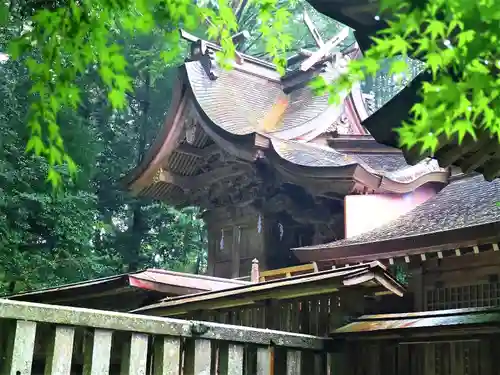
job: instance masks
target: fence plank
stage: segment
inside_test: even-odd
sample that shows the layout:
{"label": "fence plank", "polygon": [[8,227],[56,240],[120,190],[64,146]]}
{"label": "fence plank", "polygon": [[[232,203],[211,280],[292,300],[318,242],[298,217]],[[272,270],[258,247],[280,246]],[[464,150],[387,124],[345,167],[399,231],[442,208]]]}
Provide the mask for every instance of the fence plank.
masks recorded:
{"label": "fence plank", "polygon": [[187,343],[185,355],[184,375],[209,375],[211,370],[211,344],[210,340],[202,339],[191,340],[191,341]]}
{"label": "fence plank", "polygon": [[105,375],[109,374],[111,353],[112,337],[112,331],[96,329],[91,337],[85,342],[84,353],[84,360],[83,375]]}
{"label": "fence plank", "polygon": [[121,375],[145,375],[147,371],[147,364],[148,342],[149,336],[144,334],[133,333],[129,341],[124,345],[121,368]]}
{"label": "fence plank", "polygon": [[71,375],[71,368],[75,331],[73,327],[57,326],[55,329],[54,335],[49,345],[48,355],[45,370],[45,375]]}
{"label": "fence plank", "polygon": [[154,344],[154,375],[175,375],[179,374],[180,366],[180,348],[181,342],[179,338],[163,337],[156,337]]}
{"label": "fence plank", "polygon": [[221,346],[219,354],[220,356],[220,375],[243,375],[243,359],[244,347],[241,345],[230,344],[226,344]]}
{"label": "fence plank", "polygon": [[287,367],[286,374],[289,375],[298,375],[300,374],[301,364],[301,352],[296,350],[287,350],[287,362],[286,369]]}
{"label": "fence plank", "polygon": [[36,323],[29,321],[16,321],[14,328],[10,333],[5,362],[5,366],[3,373],[11,375],[30,375],[33,361],[33,355],[35,343],[36,327]]}
{"label": "fence plank", "polygon": [[270,359],[271,353],[269,348],[267,347],[259,347],[257,350],[257,375],[272,375],[271,370],[271,363]]}

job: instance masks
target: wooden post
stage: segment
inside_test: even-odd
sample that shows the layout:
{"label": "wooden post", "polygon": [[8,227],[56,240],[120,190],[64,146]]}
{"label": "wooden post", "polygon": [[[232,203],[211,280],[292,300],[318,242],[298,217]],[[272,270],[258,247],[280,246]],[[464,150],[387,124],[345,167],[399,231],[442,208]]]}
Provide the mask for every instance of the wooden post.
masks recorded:
{"label": "wooden post", "polygon": [[259,261],[256,258],[252,260],[251,275],[251,282],[256,283],[258,283],[260,279]]}
{"label": "wooden post", "polygon": [[239,238],[239,227],[237,226],[233,226],[232,236],[231,263],[231,272],[232,278],[238,278],[240,275],[240,245],[238,240]]}
{"label": "wooden post", "polygon": [[208,243],[208,249],[207,270],[207,275],[211,276],[215,276],[215,265],[216,261],[217,245],[217,241],[214,237],[214,234],[213,234],[209,232],[208,237],[209,238]]}

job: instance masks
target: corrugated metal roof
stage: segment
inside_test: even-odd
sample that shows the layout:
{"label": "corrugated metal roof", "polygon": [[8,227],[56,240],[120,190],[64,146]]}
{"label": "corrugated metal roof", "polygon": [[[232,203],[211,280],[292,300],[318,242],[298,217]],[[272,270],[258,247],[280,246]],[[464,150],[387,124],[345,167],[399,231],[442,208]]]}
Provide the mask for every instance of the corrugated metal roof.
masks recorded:
{"label": "corrugated metal roof", "polygon": [[394,331],[399,331],[414,330],[437,327],[441,329],[452,328],[456,328],[468,326],[486,325],[494,323],[496,324],[500,323],[500,308],[473,308],[471,309],[460,309],[419,313],[397,314],[371,315],[362,316],[355,321],[334,331],[333,334],[337,334],[384,333],[390,333]]}

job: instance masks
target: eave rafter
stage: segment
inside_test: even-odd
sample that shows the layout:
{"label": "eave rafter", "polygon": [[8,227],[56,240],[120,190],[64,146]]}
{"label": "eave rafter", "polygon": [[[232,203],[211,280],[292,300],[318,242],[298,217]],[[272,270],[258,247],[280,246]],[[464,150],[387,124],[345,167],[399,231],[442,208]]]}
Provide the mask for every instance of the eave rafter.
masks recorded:
{"label": "eave rafter", "polygon": [[183,176],[163,168],[159,169],[152,183],[161,182],[171,184],[179,187],[186,193],[209,186],[221,180],[230,179],[250,173],[252,169],[251,166],[241,163],[235,163],[207,172],[191,176]]}

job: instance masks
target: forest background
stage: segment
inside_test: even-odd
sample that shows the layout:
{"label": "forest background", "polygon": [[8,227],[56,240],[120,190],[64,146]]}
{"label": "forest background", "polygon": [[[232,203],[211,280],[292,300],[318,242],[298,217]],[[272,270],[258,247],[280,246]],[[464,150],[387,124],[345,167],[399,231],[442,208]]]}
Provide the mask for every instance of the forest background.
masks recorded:
{"label": "forest background", "polygon": [[[27,112],[32,84],[25,64],[2,57],[0,65],[0,295],[140,270],[149,267],[196,273],[204,272],[206,265],[206,232],[198,209],[191,207],[179,209],[144,198],[134,198],[120,186],[120,178],[138,164],[162,125],[169,106],[173,81],[186,55],[187,45],[181,41],[181,52],[167,65],[161,55],[179,45],[169,45],[163,36],[165,30],[155,28],[150,34],[132,37],[125,33],[116,32],[116,43],[122,47],[127,63],[127,73],[132,78],[133,90],[128,95],[128,104],[124,110],[113,110],[106,87],[97,71],[89,73],[78,81],[82,101],[77,111],[69,110],[61,114],[61,130],[66,149],[79,169],[75,180],[67,179],[63,190],[55,192],[46,180],[49,169],[48,161],[25,151],[31,135],[27,125]],[[303,22],[303,12],[307,11],[324,39],[328,39],[340,31],[343,26],[316,12],[305,1],[290,2],[283,0],[292,16],[286,25],[286,32],[293,37],[289,52],[315,46],[314,41]],[[238,17],[238,29],[250,31],[250,38],[238,47],[239,51],[264,59],[273,59],[266,52],[266,47],[258,25],[258,9],[250,4]],[[378,107],[397,92],[404,83],[392,81],[383,68],[373,82]],[[20,24],[13,23],[0,30],[0,52],[5,51],[12,36],[19,33]],[[346,48],[354,42],[352,34],[338,48]],[[207,30],[202,25],[194,34],[204,38]],[[70,172],[61,167],[57,172],[67,176]]]}

